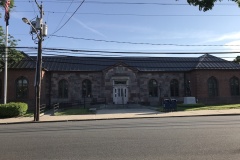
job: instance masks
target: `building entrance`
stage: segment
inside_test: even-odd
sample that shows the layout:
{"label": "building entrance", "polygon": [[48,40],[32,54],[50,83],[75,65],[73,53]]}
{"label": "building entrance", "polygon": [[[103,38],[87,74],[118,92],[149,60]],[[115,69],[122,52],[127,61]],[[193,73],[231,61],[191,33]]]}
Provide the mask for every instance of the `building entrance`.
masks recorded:
{"label": "building entrance", "polygon": [[114,104],[127,104],[128,100],[128,88],[126,82],[127,81],[116,81],[114,82],[113,93],[113,100]]}

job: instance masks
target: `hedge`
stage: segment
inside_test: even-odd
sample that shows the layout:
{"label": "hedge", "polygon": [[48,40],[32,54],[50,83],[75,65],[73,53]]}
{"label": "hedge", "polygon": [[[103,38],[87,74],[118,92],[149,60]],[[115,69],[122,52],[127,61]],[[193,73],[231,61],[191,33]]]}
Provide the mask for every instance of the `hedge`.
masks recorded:
{"label": "hedge", "polygon": [[25,114],[28,108],[28,105],[26,103],[18,102],[9,102],[11,103],[4,104],[0,104],[0,118],[8,118],[20,116]]}

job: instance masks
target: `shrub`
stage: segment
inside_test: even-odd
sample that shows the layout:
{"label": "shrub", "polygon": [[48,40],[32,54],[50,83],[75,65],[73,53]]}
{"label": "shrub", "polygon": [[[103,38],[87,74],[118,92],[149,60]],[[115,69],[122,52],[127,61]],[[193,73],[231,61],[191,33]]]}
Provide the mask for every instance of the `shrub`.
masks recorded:
{"label": "shrub", "polygon": [[10,103],[4,104],[0,104],[0,118],[8,118],[24,115],[26,112],[28,108],[28,105],[26,103],[18,102],[12,102]]}

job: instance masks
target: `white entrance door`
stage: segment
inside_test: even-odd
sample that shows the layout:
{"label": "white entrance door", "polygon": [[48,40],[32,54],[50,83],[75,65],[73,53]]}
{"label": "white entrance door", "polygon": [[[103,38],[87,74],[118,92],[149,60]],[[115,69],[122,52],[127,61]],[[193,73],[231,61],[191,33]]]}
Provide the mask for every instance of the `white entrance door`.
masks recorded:
{"label": "white entrance door", "polygon": [[122,86],[123,85],[119,86],[114,86],[113,89],[113,100],[114,104],[126,104],[128,101],[128,90],[127,86]]}

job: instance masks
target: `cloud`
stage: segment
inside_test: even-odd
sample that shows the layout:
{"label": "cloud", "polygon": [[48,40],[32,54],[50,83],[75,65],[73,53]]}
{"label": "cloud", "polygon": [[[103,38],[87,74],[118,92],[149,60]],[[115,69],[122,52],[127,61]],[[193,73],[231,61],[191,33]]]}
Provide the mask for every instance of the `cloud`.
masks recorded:
{"label": "cloud", "polygon": [[218,36],[213,37],[215,38],[209,39],[208,38],[207,42],[217,42],[231,40],[236,40],[240,39],[240,32],[230,32],[232,33],[228,33]]}
{"label": "cloud", "polygon": [[154,33],[158,31],[158,30],[155,29],[149,26],[149,27],[139,25],[123,24],[106,23],[96,22],[91,22],[91,24],[97,28],[105,29],[113,31],[117,31],[116,30],[123,32],[124,30],[124,32],[137,33]]}
{"label": "cloud", "polygon": [[84,28],[96,34],[101,36],[102,37],[107,38],[107,36],[106,36],[100,32],[90,27],[81,21],[73,17],[72,18],[73,20],[79,24]]}
{"label": "cloud", "polygon": [[229,50],[234,52],[235,50],[235,52],[240,51],[240,40],[235,40],[237,41],[232,41],[225,44],[227,46],[224,46],[224,48],[229,49]]}

